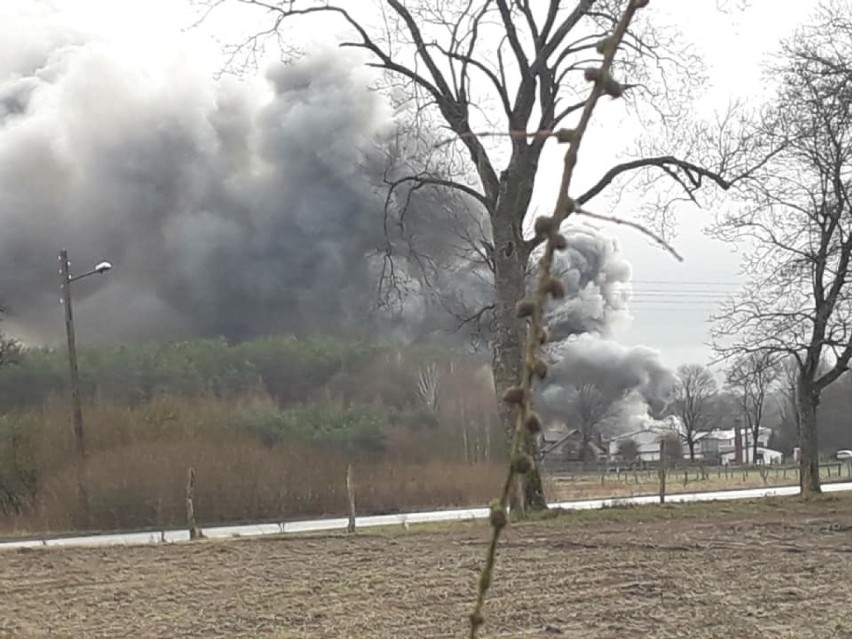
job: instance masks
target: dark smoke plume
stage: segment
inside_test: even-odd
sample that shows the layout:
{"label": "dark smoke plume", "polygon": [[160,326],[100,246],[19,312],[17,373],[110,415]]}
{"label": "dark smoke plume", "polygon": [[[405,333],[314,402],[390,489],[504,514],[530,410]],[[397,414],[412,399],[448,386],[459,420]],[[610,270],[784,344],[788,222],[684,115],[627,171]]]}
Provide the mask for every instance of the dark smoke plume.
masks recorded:
{"label": "dark smoke plume", "polygon": [[[419,325],[432,318],[416,295],[408,295],[402,316],[374,314],[378,278],[389,237],[397,242],[400,232],[384,230],[382,185],[395,127],[383,96],[368,89],[371,78],[336,50],[316,53],[291,65],[276,64],[265,72],[266,84],[217,81],[175,59],[163,68],[135,68],[115,53],[107,41],[54,32],[41,43],[4,43],[0,84],[0,293],[9,305],[12,320],[35,340],[49,339],[60,333],[56,257],[60,247],[68,247],[76,273],[105,258],[116,266],[106,278],[82,281],[74,287],[83,339],[119,340],[216,334],[238,339],[266,333],[322,332],[363,334],[405,323],[408,332],[424,332]],[[412,227],[441,194],[414,197],[406,222]],[[406,255],[396,250],[396,272],[407,273]]]}
{"label": "dark smoke plume", "polygon": [[[343,335],[396,337],[416,341],[464,339],[467,332],[453,333],[461,317],[488,305],[494,297],[484,248],[490,239],[483,211],[457,194],[429,188],[397,191],[386,209],[387,182],[408,172],[437,171],[431,141],[410,127],[383,94],[370,88],[375,78],[337,49],[321,50],[290,64],[274,64],[259,79],[216,81],[191,59],[164,51],[145,63],[125,55],[110,40],[62,23],[47,3],[34,3],[0,23],[0,297],[9,307],[8,325],[31,342],[52,342],[62,336],[57,253],[67,247],[76,273],[105,258],[116,265],[111,274],[78,282],[74,291],[81,340],[88,342],[222,335],[235,340],[266,334],[326,332]],[[615,325],[626,320],[631,271],[616,243],[590,226],[573,225],[566,230],[570,248],[558,254],[556,266],[569,295],[546,316],[557,342],[549,354],[556,364],[553,388],[592,380],[629,387],[645,398],[657,397],[663,373],[653,352],[618,349],[606,340]]]}

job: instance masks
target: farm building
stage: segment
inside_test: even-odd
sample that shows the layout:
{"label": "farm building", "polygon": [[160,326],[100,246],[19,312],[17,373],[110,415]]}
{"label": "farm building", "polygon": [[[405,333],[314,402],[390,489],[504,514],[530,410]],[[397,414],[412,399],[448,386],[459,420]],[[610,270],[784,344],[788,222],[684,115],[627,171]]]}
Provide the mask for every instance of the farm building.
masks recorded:
{"label": "farm building", "polygon": [[635,462],[633,461],[648,462],[658,461],[660,457],[660,441],[666,434],[673,433],[678,434],[674,430],[664,427],[647,426],[641,429],[610,438],[607,443],[609,458],[612,461]]}

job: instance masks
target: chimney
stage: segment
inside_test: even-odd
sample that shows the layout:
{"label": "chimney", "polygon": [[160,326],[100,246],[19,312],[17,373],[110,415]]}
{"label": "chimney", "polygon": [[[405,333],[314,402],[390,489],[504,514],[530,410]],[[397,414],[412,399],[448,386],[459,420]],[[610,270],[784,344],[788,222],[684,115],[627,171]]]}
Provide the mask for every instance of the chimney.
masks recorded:
{"label": "chimney", "polygon": [[734,434],[735,432],[734,440],[735,462],[739,464],[743,462],[743,451],[741,425],[741,420],[737,418],[734,422]]}

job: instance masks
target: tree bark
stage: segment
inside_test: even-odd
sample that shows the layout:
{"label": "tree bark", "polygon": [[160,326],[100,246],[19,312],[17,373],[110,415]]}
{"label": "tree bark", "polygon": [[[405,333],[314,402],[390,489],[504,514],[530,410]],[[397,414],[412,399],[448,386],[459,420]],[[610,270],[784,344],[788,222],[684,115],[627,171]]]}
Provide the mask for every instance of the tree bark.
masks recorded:
{"label": "tree bark", "polygon": [[806,380],[800,379],[797,386],[797,397],[801,428],[800,429],[800,485],[802,497],[807,498],[812,497],[821,493],[821,484],[819,474],[819,459],[817,425],[817,409],[820,397],[819,390]]}
{"label": "tree bark", "polygon": [[581,462],[583,462],[584,466],[590,462],[597,461],[595,456],[592,453],[591,442],[592,444],[592,431],[593,427],[586,424],[581,424],[581,439],[580,448],[578,456]]}
{"label": "tree bark", "polygon": [[[526,332],[525,324],[517,318],[515,304],[526,296],[525,278],[529,262],[530,253],[523,239],[521,226],[531,199],[536,163],[527,161],[522,171],[518,168],[514,157],[510,168],[501,178],[498,202],[491,219],[494,255],[496,305],[495,303],[496,325],[492,370],[500,407],[499,411],[507,442],[511,442],[516,422],[516,411],[499,400],[505,390],[520,381]],[[538,465],[523,476],[523,495],[526,509],[537,510],[547,509]],[[523,448],[533,459],[537,459],[538,442],[535,436],[524,436]]]}

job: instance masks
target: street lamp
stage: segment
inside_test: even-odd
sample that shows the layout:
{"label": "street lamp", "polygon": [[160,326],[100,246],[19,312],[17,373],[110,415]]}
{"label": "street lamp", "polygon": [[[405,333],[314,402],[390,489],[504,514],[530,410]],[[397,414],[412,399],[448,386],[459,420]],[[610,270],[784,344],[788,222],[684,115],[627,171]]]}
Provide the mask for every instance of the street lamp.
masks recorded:
{"label": "street lamp", "polygon": [[70,263],[67,250],[63,249],[59,254],[61,282],[63,294],[62,302],[64,306],[72,402],[74,434],[78,449],[81,458],[85,458],[86,454],[79,384],[78,368],[70,286],[71,282],[96,274],[102,275],[112,268],[111,263],[105,261],[98,264],[91,270],[77,276],[72,276],[70,270]]}

